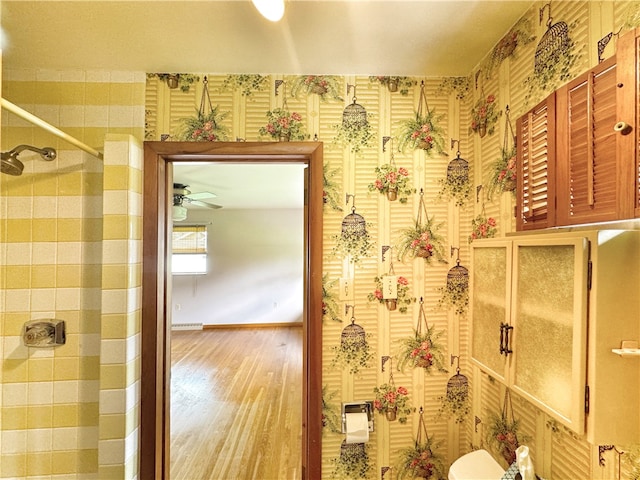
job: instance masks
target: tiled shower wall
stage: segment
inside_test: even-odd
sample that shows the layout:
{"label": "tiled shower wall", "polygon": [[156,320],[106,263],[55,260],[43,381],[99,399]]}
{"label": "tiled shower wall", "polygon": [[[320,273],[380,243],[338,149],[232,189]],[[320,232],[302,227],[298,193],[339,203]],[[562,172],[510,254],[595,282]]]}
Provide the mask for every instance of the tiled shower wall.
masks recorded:
{"label": "tiled shower wall", "polygon": [[[109,247],[117,238],[134,234],[140,240],[141,160],[131,166],[122,149],[111,147],[104,162],[10,113],[2,111],[2,148],[3,152],[21,144],[56,147],[58,158],[48,163],[27,151],[20,155],[26,170],[20,177],[0,176],[0,300],[0,323],[2,362],[0,392],[0,478],[124,478],[125,459],[130,472],[136,472],[136,446],[126,448],[113,439],[124,440],[138,425],[130,394],[138,377],[135,345],[140,322],[124,296],[113,292],[126,292],[135,299],[139,283],[139,266],[132,256],[121,257],[122,249]],[[144,75],[121,72],[83,72],[22,70],[3,72],[3,97],[97,150],[104,151],[106,134],[132,135],[141,140],[144,121]],[[24,347],[21,336],[24,321],[53,317],[66,321],[67,340],[64,346],[39,349]],[[124,141],[116,136],[111,145]]]}

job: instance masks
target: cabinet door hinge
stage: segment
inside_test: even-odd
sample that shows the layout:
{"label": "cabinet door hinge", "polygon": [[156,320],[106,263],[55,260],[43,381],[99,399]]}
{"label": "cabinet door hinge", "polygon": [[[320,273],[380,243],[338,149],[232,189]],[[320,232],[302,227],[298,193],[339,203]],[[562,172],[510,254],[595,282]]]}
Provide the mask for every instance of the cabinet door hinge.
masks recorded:
{"label": "cabinet door hinge", "polygon": [[587,384],[585,387],[584,410],[585,414],[588,414],[589,412],[590,396],[590,392],[589,387]]}

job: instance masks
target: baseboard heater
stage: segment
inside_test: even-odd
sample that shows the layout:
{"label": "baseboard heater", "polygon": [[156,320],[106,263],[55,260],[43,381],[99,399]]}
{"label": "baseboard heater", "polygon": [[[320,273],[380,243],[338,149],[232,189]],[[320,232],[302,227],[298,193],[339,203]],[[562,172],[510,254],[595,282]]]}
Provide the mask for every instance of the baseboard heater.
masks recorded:
{"label": "baseboard heater", "polygon": [[181,324],[172,324],[171,330],[202,330],[203,328],[203,324],[201,323],[183,323]]}

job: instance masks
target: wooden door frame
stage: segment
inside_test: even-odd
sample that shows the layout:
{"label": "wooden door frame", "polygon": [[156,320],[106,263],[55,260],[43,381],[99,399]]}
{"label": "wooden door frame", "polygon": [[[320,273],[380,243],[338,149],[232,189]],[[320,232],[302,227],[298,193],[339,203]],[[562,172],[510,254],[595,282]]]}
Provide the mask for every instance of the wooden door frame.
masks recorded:
{"label": "wooden door frame", "polygon": [[302,479],[321,479],[322,389],[322,222],[323,198],[323,144],[318,142],[144,142],[143,217],[143,248],[141,343],[141,389],[139,450],[140,460],[140,479],[145,480],[169,480],[170,456],[169,408],[170,403],[170,326],[167,321],[167,312],[170,307],[168,294],[170,278],[165,270],[171,231],[167,226],[170,221],[172,181],[172,164],[180,162],[206,162],[227,161],[237,163],[298,163],[307,165],[307,178],[305,227],[305,302],[303,327],[302,454]]}

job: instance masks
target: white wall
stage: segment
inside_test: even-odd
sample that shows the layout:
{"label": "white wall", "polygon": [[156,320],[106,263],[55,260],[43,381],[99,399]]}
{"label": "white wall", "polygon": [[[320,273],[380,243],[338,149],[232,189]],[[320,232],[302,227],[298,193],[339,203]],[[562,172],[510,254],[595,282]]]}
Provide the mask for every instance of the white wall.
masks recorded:
{"label": "white wall", "polygon": [[172,280],[172,324],[197,323],[212,325],[302,322],[303,300],[303,209],[251,210],[222,209],[213,211],[190,209],[187,223],[199,223],[212,222],[208,227],[208,250],[209,266],[207,275],[191,276],[173,275]]}

